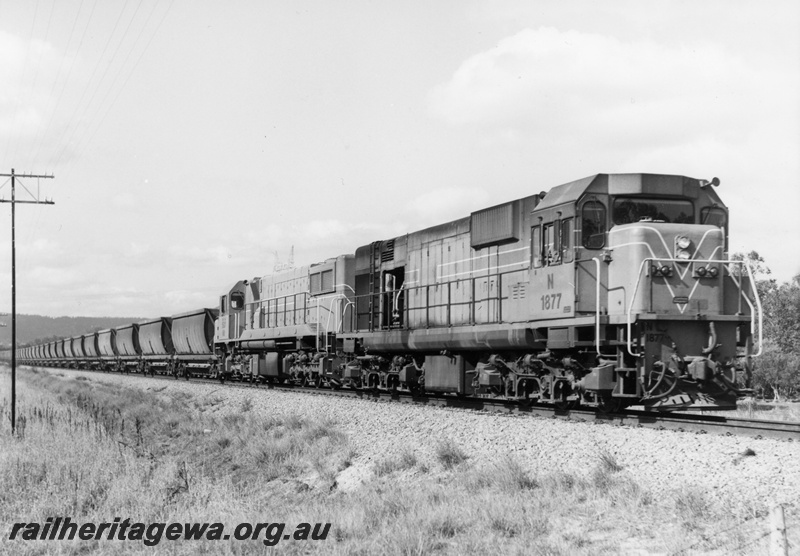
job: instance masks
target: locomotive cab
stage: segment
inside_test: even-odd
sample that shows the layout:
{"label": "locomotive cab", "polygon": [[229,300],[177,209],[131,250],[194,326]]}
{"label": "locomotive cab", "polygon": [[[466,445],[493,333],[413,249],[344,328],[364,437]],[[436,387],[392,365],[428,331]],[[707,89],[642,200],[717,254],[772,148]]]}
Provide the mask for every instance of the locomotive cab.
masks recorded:
{"label": "locomotive cab", "polygon": [[230,290],[227,294],[221,296],[219,306],[219,316],[215,325],[215,343],[223,343],[230,340],[235,340],[239,338],[245,327],[246,318],[245,311],[245,297],[248,281],[238,281]]}
{"label": "locomotive cab", "polygon": [[752,277],[742,262],[727,260],[727,211],[707,182],[676,176],[610,175],[605,194],[586,194],[578,203],[581,214],[580,252],[578,274],[583,276],[579,307],[583,312],[595,311],[598,333],[596,343],[598,355],[613,353],[600,345],[617,345],[613,378],[635,374],[639,377],[634,389],[627,390],[621,380],[615,382],[613,395],[620,398],[628,396],[642,399],[650,407],[668,409],[687,407],[734,407],[736,398],[748,392],[737,384],[742,368],[740,354],[749,356],[750,336],[755,332],[758,300]]}

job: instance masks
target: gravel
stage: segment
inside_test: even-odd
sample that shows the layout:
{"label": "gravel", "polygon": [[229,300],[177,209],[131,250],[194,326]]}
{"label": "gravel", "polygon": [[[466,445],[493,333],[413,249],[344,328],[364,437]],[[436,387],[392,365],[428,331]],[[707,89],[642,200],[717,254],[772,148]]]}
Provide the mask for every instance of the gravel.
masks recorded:
{"label": "gravel", "polygon": [[694,433],[568,421],[554,418],[507,415],[458,409],[439,408],[265,389],[74,371],[48,370],[68,376],[82,374],[94,380],[160,390],[162,395],[177,391],[219,398],[213,409],[221,414],[239,411],[247,399],[252,405],[251,412],[265,416],[297,415],[308,419],[331,418],[348,435],[357,455],[354,466],[338,478],[339,489],[357,488],[360,483],[369,480],[375,464],[387,458],[397,458],[405,451],[411,452],[434,472],[443,467],[436,460],[436,448],[448,439],[468,454],[471,465],[489,472],[511,455],[531,473],[564,472],[587,476],[599,466],[602,455],[611,456],[636,483],[657,497],[692,491],[737,502],[762,503],[769,507],[782,502],[794,506],[800,493],[800,442]]}

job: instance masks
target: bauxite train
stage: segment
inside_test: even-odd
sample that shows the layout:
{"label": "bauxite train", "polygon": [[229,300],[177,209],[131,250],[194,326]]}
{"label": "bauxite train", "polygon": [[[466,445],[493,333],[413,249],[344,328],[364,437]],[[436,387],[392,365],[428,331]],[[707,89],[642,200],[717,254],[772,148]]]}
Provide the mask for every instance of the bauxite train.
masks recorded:
{"label": "bauxite train", "polygon": [[748,393],[753,334],[761,332],[761,308],[752,273],[746,262],[728,259],[728,211],[714,189],[720,182],[657,174],[598,174],[530,196],[473,212],[470,216],[398,237],[374,242],[324,262],[238,282],[221,297],[218,309],[206,309],[20,350],[20,359],[26,363],[211,376],[320,386],[396,390],[545,402],[566,408],[581,404],[612,410],[635,404],[661,410],[735,407],[736,399]]}

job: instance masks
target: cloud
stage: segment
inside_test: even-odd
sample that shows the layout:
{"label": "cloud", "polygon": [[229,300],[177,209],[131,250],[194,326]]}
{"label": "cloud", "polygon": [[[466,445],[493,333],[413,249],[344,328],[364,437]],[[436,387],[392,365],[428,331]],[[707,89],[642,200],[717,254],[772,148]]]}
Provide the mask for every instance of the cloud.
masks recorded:
{"label": "cloud", "polygon": [[44,124],[46,116],[52,108],[50,90],[42,87],[32,88],[35,83],[32,67],[37,66],[37,71],[43,75],[54,75],[57,71],[62,54],[51,45],[39,40],[32,40],[29,45],[19,37],[0,31],[0,74],[10,78],[4,84],[3,91],[0,95],[0,137],[13,136],[36,136]]}
{"label": "cloud", "polygon": [[736,137],[760,120],[765,90],[772,91],[781,75],[765,75],[766,71],[752,67],[716,46],[706,45],[678,47],[662,45],[648,40],[625,42],[609,36],[543,27],[535,30],[526,29],[499,42],[497,46],[466,59],[448,81],[434,88],[429,95],[429,113],[453,125],[472,125],[500,132],[519,131],[542,135],[553,141],[588,141],[596,144],[637,145],[645,136],[651,144],[671,144],[686,141],[710,132]]}

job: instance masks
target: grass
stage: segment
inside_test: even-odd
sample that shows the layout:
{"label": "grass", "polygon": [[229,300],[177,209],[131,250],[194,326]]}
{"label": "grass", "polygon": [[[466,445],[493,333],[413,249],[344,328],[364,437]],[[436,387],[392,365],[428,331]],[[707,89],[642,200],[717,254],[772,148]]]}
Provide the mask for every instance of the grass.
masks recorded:
{"label": "grass", "polygon": [[[6,427],[0,438],[0,522],[7,524],[19,521],[44,523],[48,517],[70,516],[73,521],[111,521],[115,515],[146,522],[199,521],[234,523],[275,519],[318,490],[328,488],[353,456],[345,435],[329,420],[309,421],[293,415],[258,418],[249,413],[213,417],[202,410],[208,401],[180,395],[172,397],[133,388],[110,387],[96,382],[54,379],[51,374],[24,372],[18,407],[18,437],[11,438]],[[70,550],[69,546],[59,542],[15,543],[8,549],[15,553]],[[147,549],[137,543],[113,544],[90,541],[79,548],[98,552]],[[0,398],[0,417],[7,424],[10,410],[7,398]],[[191,545],[182,547],[185,554],[193,551]],[[204,550],[214,550],[212,542]]]}
{"label": "grass", "polygon": [[[375,466],[374,473],[377,477],[388,475],[417,467],[420,463],[416,455],[408,449],[402,451],[398,457],[387,457],[377,462]],[[420,468],[423,472],[427,471],[427,467],[423,466]]]}
{"label": "grass", "polygon": [[[737,505],[688,488],[657,497],[641,487],[614,454],[600,449],[594,458],[563,468],[540,469],[508,454],[499,454],[495,462],[481,466],[452,439],[420,439],[420,444],[431,443],[432,460],[426,460],[409,446],[366,466],[338,424],[324,418],[309,420],[294,414],[259,417],[252,399],[246,398],[236,412],[219,416],[212,410],[223,402],[219,395],[105,386],[96,380],[79,380],[26,371],[20,374],[19,437],[8,436],[7,380],[0,383],[0,447],[0,520],[5,538],[11,523],[39,521],[55,516],[70,516],[73,521],[111,521],[116,515],[144,522],[223,522],[230,528],[241,522],[332,523],[327,541],[282,541],[278,549],[289,554],[472,554],[495,553],[555,555],[619,554],[628,551],[676,553],[687,548],[735,552],[754,538],[746,529],[718,535],[719,530],[744,519],[754,524],[763,517],[764,508]],[[0,552],[19,554],[105,554],[109,553],[234,554],[265,553],[262,542],[165,541],[153,548],[138,542],[87,541],[68,543],[55,541],[13,542],[0,546]],[[336,488],[336,478],[345,470],[364,469],[365,484],[347,492]]]}
{"label": "grass", "polygon": [[775,402],[746,398],[737,402],[737,409],[728,411],[707,411],[699,410],[690,412],[706,415],[717,415],[730,418],[749,419],[772,421],[781,421],[800,422],[800,402]]}
{"label": "grass", "polygon": [[437,460],[442,464],[445,469],[450,469],[464,462],[468,459],[468,455],[456,444],[451,439],[442,439],[436,447],[435,451]]}

